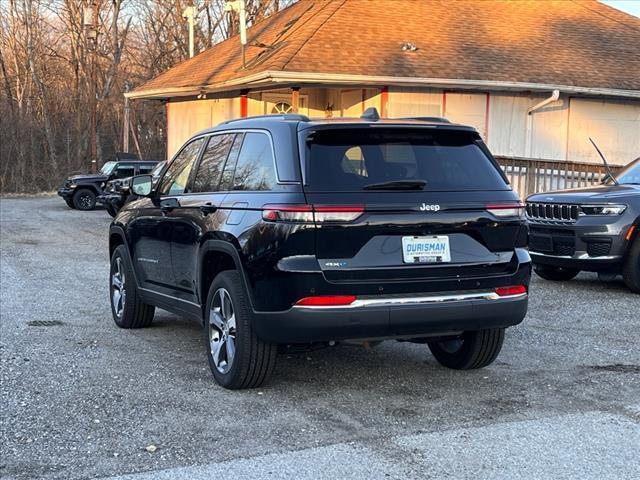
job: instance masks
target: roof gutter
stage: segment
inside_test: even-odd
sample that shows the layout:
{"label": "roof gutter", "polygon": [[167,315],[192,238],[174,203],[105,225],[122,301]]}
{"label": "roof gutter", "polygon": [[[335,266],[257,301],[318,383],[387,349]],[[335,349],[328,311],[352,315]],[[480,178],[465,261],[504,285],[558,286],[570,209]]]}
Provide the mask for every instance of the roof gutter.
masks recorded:
{"label": "roof gutter", "polygon": [[640,90],[632,90],[536,83],[484,80],[428,78],[320,73],[275,71],[265,71],[239,78],[207,85],[143,90],[135,90],[124,94],[129,99],[158,99],[198,95],[204,93],[213,93],[236,90],[242,88],[262,88],[269,87],[282,88],[287,84],[318,86],[341,85],[352,85],[424,87],[455,89],[480,89],[486,91],[521,91],[544,92],[557,90],[561,93],[594,96],[640,99]]}

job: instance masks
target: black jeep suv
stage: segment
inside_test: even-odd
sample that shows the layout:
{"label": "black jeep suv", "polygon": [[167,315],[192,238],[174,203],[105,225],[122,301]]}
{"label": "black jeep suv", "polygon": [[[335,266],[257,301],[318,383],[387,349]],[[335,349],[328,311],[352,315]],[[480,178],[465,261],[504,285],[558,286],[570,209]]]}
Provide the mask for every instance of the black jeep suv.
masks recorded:
{"label": "black jeep suv", "polygon": [[[130,191],[130,184],[132,177],[125,178],[118,178],[106,182],[101,194],[96,197],[96,202],[104,206],[109,214],[114,217],[124,204],[138,197]],[[148,173],[152,175],[154,184],[158,181],[167,162],[163,161],[157,163],[149,173],[148,166],[141,167],[141,173]]]}
{"label": "black jeep suv", "polygon": [[615,177],[610,176],[602,185],[536,194],[528,197],[526,206],[530,227],[530,249],[535,272],[543,278],[555,281],[565,281],[574,278],[581,270],[596,272],[605,279],[621,274],[626,284],[633,292],[640,293],[640,157],[630,164]]}
{"label": "black jeep suv", "polygon": [[65,201],[70,208],[81,210],[94,210],[96,203],[96,199],[103,191],[107,182],[116,179],[122,179],[140,174],[148,173],[152,171],[157,163],[156,161],[146,160],[138,160],[136,156],[131,154],[116,153],[116,159],[105,163],[102,167],[99,172],[91,174],[82,174],[69,176],[63,183],[57,192]]}
{"label": "black jeep suv", "polygon": [[209,365],[216,380],[227,389],[260,386],[272,373],[279,345],[395,339],[427,344],[440,364],[456,369],[481,368],[493,362],[502,347],[505,328],[520,323],[526,315],[531,272],[524,208],[474,128],[432,120],[379,120],[375,112],[366,112],[362,119],[311,120],[298,115],[256,117],[228,122],[193,136],[172,160],[155,188],[150,175],[133,177],[132,191],[144,197],[124,205],[110,228],[110,290],[113,319],[120,328],[135,328],[150,325],[156,306],[202,323]]}

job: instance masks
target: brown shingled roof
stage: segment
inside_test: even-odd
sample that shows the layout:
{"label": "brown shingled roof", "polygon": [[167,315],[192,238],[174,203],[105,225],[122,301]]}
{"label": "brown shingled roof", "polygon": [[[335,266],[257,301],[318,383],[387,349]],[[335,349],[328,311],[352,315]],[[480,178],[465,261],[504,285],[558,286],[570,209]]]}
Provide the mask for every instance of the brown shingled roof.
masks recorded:
{"label": "brown shingled roof", "polygon": [[[239,39],[235,36],[172,68],[136,89],[132,96],[144,97],[146,93],[186,89],[237,89],[266,72],[297,72],[303,74],[358,75],[377,77],[411,77],[425,79],[453,79],[569,86],[633,91],[640,94],[640,20],[593,0],[556,1],[510,0],[302,0],[253,26],[248,32],[247,67],[242,70]],[[417,51],[401,51],[404,42],[415,44]]]}

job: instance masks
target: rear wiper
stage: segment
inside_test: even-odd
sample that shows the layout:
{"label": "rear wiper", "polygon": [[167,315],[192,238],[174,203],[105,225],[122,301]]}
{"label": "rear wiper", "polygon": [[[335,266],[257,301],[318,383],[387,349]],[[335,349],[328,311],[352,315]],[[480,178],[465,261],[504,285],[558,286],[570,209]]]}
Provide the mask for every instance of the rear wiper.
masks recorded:
{"label": "rear wiper", "polygon": [[377,183],[368,184],[363,187],[364,190],[421,190],[427,185],[427,181],[416,179],[418,180],[400,180]]}

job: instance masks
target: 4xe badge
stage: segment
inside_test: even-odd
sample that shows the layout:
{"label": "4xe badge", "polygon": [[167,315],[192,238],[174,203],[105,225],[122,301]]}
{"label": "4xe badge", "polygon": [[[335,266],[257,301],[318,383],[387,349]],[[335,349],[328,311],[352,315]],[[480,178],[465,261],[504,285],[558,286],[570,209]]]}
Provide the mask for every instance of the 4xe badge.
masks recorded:
{"label": "4xe badge", "polygon": [[442,207],[438,204],[430,204],[422,203],[422,204],[419,208],[420,211],[427,211],[438,212],[441,208]]}

